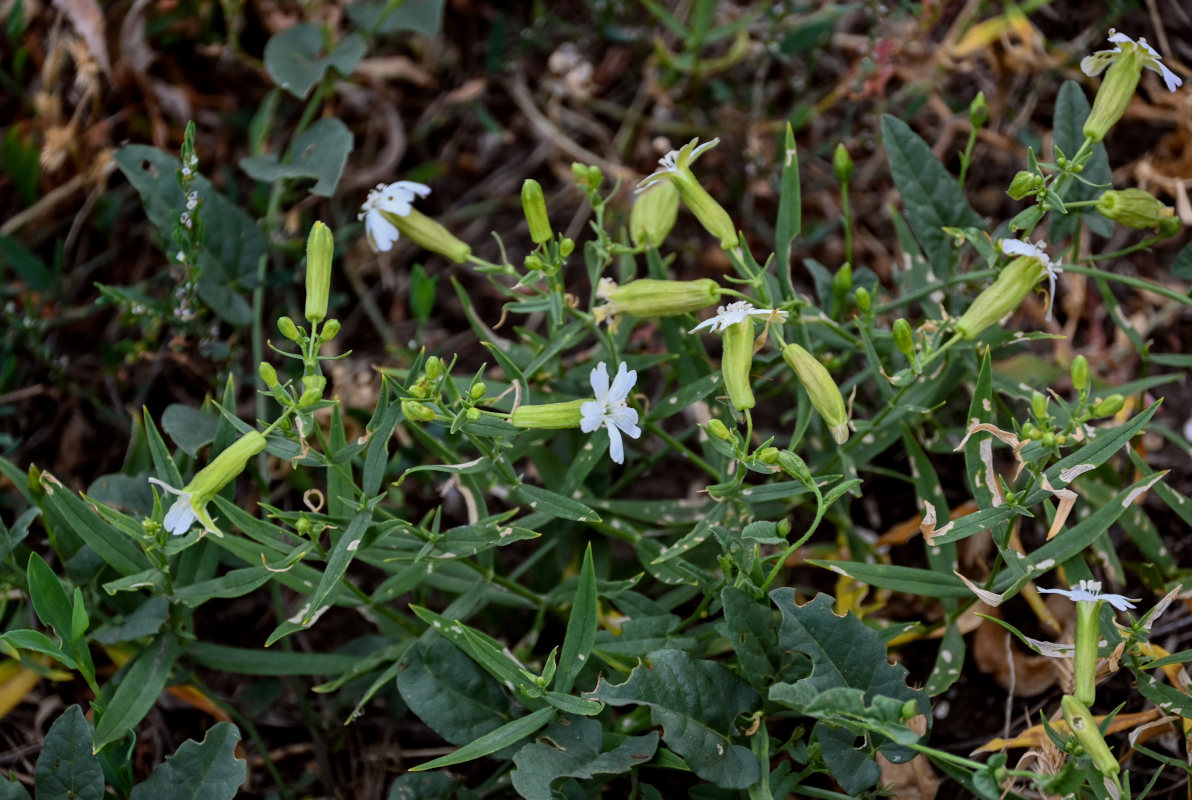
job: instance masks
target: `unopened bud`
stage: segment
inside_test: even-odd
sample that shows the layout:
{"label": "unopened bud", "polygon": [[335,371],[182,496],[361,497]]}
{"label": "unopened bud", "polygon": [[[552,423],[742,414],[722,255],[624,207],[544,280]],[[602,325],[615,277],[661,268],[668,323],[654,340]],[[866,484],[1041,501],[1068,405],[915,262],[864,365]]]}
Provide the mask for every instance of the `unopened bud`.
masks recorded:
{"label": "unopened bud", "polygon": [[341,329],[341,324],[339,320],[334,318],[327,321],[320,332],[319,337],[321,342],[331,341],[337,336]]}
{"label": "unopened bud", "polygon": [[1027,171],[1019,171],[1013,178],[1006,193],[1014,200],[1019,201],[1032,194],[1038,191],[1037,177],[1034,173]]}
{"label": "unopened bud", "polygon": [[724,441],[729,441],[733,438],[726,425],[720,419],[714,418],[707,423],[706,427],[709,434]]}
{"label": "unopened bud", "polygon": [[305,317],[311,324],[321,322],[326,316],[329,294],[331,267],[334,251],[334,240],[330,229],[320,221],[315,221],[307,240],[306,294]]}
{"label": "unopened bud", "polygon": [[436,380],[447,372],[443,360],[436,356],[431,356],[427,358],[424,367],[424,371],[427,377],[431,381]]}
{"label": "unopened bud", "polygon": [[565,258],[569,256],[574,252],[575,244],[574,240],[567,237],[562,237],[559,242],[559,252],[562,257]]}
{"label": "unopened bud", "polygon": [[854,163],[846,147],[841,142],[835,149],[833,159],[833,166],[836,177],[843,184],[847,184],[851,179],[854,173]]}
{"label": "unopened bud", "polygon": [[1178,216],[1163,218],[1159,225],[1159,235],[1164,238],[1169,238],[1179,233],[1182,227],[1182,222]]}
{"label": "unopened bud", "polygon": [[277,388],[279,384],[277,373],[275,368],[267,362],[261,362],[258,368],[258,374],[262,380],[269,389]]}
{"label": "unopened bud", "polygon": [[1074,389],[1082,394],[1088,385],[1089,371],[1089,365],[1086,357],[1082,355],[1077,355],[1073,361],[1070,370],[1071,379]]}
{"label": "unopened bud", "polygon": [[1105,398],[1097,400],[1090,410],[1094,417],[1104,417],[1111,416],[1119,412],[1124,406],[1124,397],[1120,394],[1113,394]]}
{"label": "unopened bud", "polygon": [[845,262],[837,271],[833,277],[833,294],[839,301],[846,297],[852,286],[853,276],[853,272],[850,262]]}
{"label": "unopened bud", "polygon": [[843,444],[849,438],[848,415],[842,394],[826,367],[806,349],[794,342],[783,348],[783,358],[794,371],[810,397],[813,406],[824,420],[837,444]]}
{"label": "unopened bud", "polygon": [[529,226],[529,230],[532,241],[537,245],[551,240],[553,236],[542,187],[536,180],[526,179],[523,183],[521,194],[522,207]]}
{"label": "unopened bud", "polygon": [[301,381],[304,389],[299,398],[298,404],[300,408],[305,408],[315,404],[322,399],[326,383],[326,378],[318,375],[309,375],[303,377]]}
{"label": "unopened bud", "polygon": [[977,96],[970,102],[969,111],[970,122],[974,128],[978,128],[985,124],[988,120],[989,114],[987,103],[983,92],[978,92]]}
{"label": "unopened bud", "polygon": [[908,321],[903,318],[898,318],[893,325],[893,337],[896,348],[904,355],[909,358],[913,354],[915,349],[912,330]]}
{"label": "unopened bud", "polygon": [[677,217],[680,200],[678,191],[670,181],[661,181],[637,196],[631,211],[629,224],[631,237],[634,243],[639,246],[649,245],[660,246],[674,227]]}
{"label": "unopened bud", "polygon": [[1032,395],[1031,400],[1031,406],[1032,412],[1037,419],[1043,419],[1047,416],[1048,400],[1046,396],[1036,390]]}
{"label": "unopened bud", "polygon": [[401,402],[402,413],[408,420],[416,422],[426,422],[433,421],[436,417],[435,411],[427,405],[416,401],[406,399]]}
{"label": "unopened bud", "polygon": [[481,382],[477,382],[470,387],[469,394],[474,401],[482,399],[486,395],[487,388],[485,384]]}
{"label": "unopened bud", "polygon": [[780,452],[778,448],[771,446],[757,451],[756,456],[761,463],[769,465],[777,464]]}
{"label": "unopened bud", "polygon": [[278,328],[284,337],[298,343],[300,336],[297,327],[291,318],[287,316],[281,316],[278,321]]}
{"label": "unopened bud", "polygon": [[482,412],[478,409],[473,407],[466,409],[465,415],[468,420],[473,422],[477,421],[481,418]]}
{"label": "unopened bud", "polygon": [[572,167],[572,171],[578,185],[582,188],[592,191],[597,190],[603,181],[603,175],[599,167],[592,165],[585,165],[578,162],[573,162]]}
{"label": "unopened bud", "polygon": [[812,485],[814,481],[811,472],[803,459],[796,454],[788,450],[782,450],[779,454],[777,462],[781,469],[793,478],[806,485]]}
{"label": "unopened bud", "polygon": [[858,287],[854,293],[856,304],[859,310],[865,313],[869,312],[871,305],[871,293],[864,287]]}
{"label": "unopened bud", "polygon": [[1122,190],[1107,190],[1098,199],[1095,206],[1096,210],[1109,219],[1133,229],[1159,228],[1166,219],[1174,217],[1174,210],[1144,190],[1133,188]]}
{"label": "unopened bud", "polygon": [[510,422],[517,427],[541,429],[564,429],[580,427],[582,417],[581,408],[586,401],[581,399],[571,401],[536,405],[524,404],[517,407],[511,415]]}
{"label": "unopened bud", "polygon": [[792,524],[789,518],[784,518],[777,523],[776,530],[777,534],[784,538],[789,535],[792,529]]}

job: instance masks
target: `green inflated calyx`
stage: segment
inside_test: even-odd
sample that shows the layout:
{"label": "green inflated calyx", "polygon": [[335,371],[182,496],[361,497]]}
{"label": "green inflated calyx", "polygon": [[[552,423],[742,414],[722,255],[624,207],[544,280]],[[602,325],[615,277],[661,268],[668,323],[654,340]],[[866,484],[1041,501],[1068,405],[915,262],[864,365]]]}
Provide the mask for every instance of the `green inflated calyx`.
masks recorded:
{"label": "green inflated calyx", "polygon": [[330,229],[320,221],[315,221],[307,240],[306,293],[305,318],[314,325],[325,319],[328,305],[331,268],[334,251],[334,240]]}
{"label": "green inflated calyx", "polygon": [[606,300],[606,304],[594,307],[593,312],[597,322],[624,314],[640,318],[664,317],[693,312],[716,305],[721,296],[721,287],[713,279],[701,279],[690,281],[677,281],[654,279],[639,279],[619,286],[610,279],[604,278],[597,286],[597,297]]}
{"label": "green inflated calyx", "polygon": [[546,404],[523,404],[513,411],[510,420],[512,424],[518,427],[538,429],[563,429],[580,427],[582,405],[586,402],[583,398],[572,401]]}
{"label": "green inflated calyx", "polygon": [[837,444],[843,444],[849,437],[848,417],[847,410],[842,394],[826,367],[808,351],[797,343],[790,343],[783,348],[782,354],[785,361],[795,372],[808,394],[813,406],[828,426],[830,432]]}
{"label": "green inflated calyx", "polygon": [[1015,259],[1002,270],[995,282],[981,293],[957,322],[956,329],[966,340],[976,338],[987,328],[1016,309],[1048,272],[1039,257],[1023,256]]}
{"label": "green inflated calyx", "polygon": [[1096,203],[1095,207],[1097,211],[1107,218],[1132,229],[1160,228],[1164,221],[1174,216],[1174,210],[1146,191],[1136,188],[1121,190],[1109,190],[1103,193]]}
{"label": "green inflated calyx", "polygon": [[425,249],[441,254],[456,263],[464,263],[471,254],[470,246],[458,239],[443,226],[412,207],[403,217],[386,211],[381,212],[387,220],[395,226],[401,234]]}
{"label": "green inflated calyx", "polygon": [[541,244],[551,240],[553,236],[542,187],[536,180],[528,179],[523,182],[521,193],[521,201],[532,241],[536,244]]}

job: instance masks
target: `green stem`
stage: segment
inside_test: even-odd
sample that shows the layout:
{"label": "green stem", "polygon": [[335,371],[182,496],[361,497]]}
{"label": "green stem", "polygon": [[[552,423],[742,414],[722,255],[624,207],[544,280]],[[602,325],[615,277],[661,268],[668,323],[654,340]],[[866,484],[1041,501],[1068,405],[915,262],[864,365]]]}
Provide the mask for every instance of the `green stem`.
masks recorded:
{"label": "green stem", "polygon": [[1074,265],[1063,265],[1063,271],[1071,273],[1085,275],[1125,284],[1138,289],[1158,294],[1173,301],[1192,307],[1192,297],[1176,292],[1158,284],[1152,283],[1144,280],[1091,267],[1082,267]]}
{"label": "green stem", "polygon": [[645,425],[646,431],[660,438],[670,447],[674,449],[698,467],[719,481],[722,477],[712,466],[693,451],[653,422],[647,421]]}

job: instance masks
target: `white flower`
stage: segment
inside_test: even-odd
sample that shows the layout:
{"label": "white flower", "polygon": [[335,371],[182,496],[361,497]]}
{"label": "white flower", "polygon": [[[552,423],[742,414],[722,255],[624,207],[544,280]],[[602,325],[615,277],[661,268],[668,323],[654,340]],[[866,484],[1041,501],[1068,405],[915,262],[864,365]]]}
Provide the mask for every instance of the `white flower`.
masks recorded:
{"label": "white flower", "polygon": [[171,506],[164,518],[163,524],[167,531],[174,535],[185,535],[192,525],[199,518],[191,502],[192,497],[191,493],[177,489],[156,478],[150,477],[149,482],[158,485],[164,490],[179,497]]}
{"label": "white flower", "polygon": [[1081,71],[1090,77],[1098,75],[1116,60],[1117,54],[1123,53],[1123,45],[1128,49],[1140,51],[1143,66],[1161,75],[1169,91],[1173,92],[1182,85],[1182,80],[1162,63],[1162,56],[1142,38],[1135,41],[1130,37],[1110,29],[1109,42],[1119,45],[1112,50],[1101,50],[1081,60]]}
{"label": "white flower", "polygon": [[1077,589],[1070,590],[1038,588],[1040,593],[1054,593],[1062,595],[1075,602],[1089,602],[1106,601],[1117,610],[1122,611],[1134,609],[1137,601],[1118,594],[1102,594],[1100,582],[1080,580]]}
{"label": "white flower", "polygon": [[391,184],[380,184],[370,192],[358,215],[358,220],[364,220],[368,242],[374,252],[388,251],[399,237],[398,229],[383,214],[387,213],[403,217],[408,215],[412,209],[412,203],[415,197],[426,197],[431,191],[430,187],[420,183],[407,181],[399,181]]}
{"label": "white flower", "polygon": [[687,176],[691,175],[689,167],[702,153],[719,144],[719,138],[700,144],[697,136],[678,150],[672,150],[658,160],[660,169],[640,181],[636,189],[639,193],[661,180],[670,178],[674,176]]}
{"label": "white flower", "polygon": [[610,387],[609,375],[605,363],[601,362],[590,372],[590,383],[596,398],[581,405],[581,430],[590,434],[602,426],[607,429],[610,442],[610,457],[618,464],[624,464],[622,432],[635,439],[641,436],[641,430],[638,426],[638,412],[627,405],[626,400],[636,381],[636,370],[627,370],[626,362],[621,362]]}
{"label": "white flower", "polygon": [[719,306],[716,315],[699,324],[688,333],[692,333],[705,328],[714,333],[723,331],[732,325],[740,322],[751,316],[772,318],[779,323],[785,322],[789,313],[785,311],[757,308],[747,301],[738,301],[725,306]]}
{"label": "white flower", "polygon": [[1059,261],[1052,262],[1046,252],[1042,240],[1037,243],[1010,239],[1002,239],[1001,244],[1002,253],[1011,256],[1023,256],[1037,258],[1043,264],[1049,279],[1049,302],[1045,319],[1049,322],[1052,318],[1052,314],[1055,298],[1055,289],[1057,278],[1063,272]]}

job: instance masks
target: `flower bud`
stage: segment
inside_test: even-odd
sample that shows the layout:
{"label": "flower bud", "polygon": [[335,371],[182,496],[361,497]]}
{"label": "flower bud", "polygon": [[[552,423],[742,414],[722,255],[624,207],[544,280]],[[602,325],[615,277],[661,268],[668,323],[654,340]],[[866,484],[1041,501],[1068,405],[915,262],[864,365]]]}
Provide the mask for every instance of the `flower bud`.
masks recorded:
{"label": "flower bud", "polygon": [[969,108],[969,116],[971,125],[975,128],[979,128],[987,122],[989,117],[989,112],[985,97],[983,92],[978,92],[977,96],[971,101]]}
{"label": "flower bud", "polygon": [[1096,210],[1109,219],[1133,229],[1159,228],[1163,221],[1174,216],[1174,210],[1144,190],[1133,188],[1122,190],[1107,190],[1098,199],[1095,205]]}
{"label": "flower bud", "polygon": [[485,395],[487,391],[487,388],[485,384],[481,382],[477,382],[470,387],[469,392],[471,398],[475,401],[482,399]]}
{"label": "flower bud", "polygon": [[565,258],[569,256],[574,252],[575,244],[574,240],[567,237],[562,237],[559,242],[559,252],[561,256]]}
{"label": "flower bud", "polygon": [[311,324],[321,322],[326,316],[329,294],[331,267],[334,250],[334,240],[330,229],[320,221],[315,221],[307,240],[306,294],[305,317]]}
{"label": "flower bud", "polygon": [[521,194],[522,207],[529,226],[529,230],[532,241],[537,245],[552,240],[553,234],[547,212],[542,186],[535,180],[527,178],[523,183]]}
{"label": "flower bud", "polygon": [[771,446],[757,451],[756,457],[761,463],[769,465],[777,464],[780,453],[778,448]]}
{"label": "flower bud", "polygon": [[278,328],[284,337],[298,343],[300,336],[297,327],[291,318],[287,316],[281,316],[278,321]]}
{"label": "flower bud", "polygon": [[276,389],[279,385],[278,376],[275,368],[267,362],[261,362],[258,368],[258,375],[269,389]]}
{"label": "flower bud", "polygon": [[524,404],[517,407],[513,412],[510,419],[511,424],[518,427],[541,429],[564,429],[580,427],[582,415],[581,408],[586,401],[581,399],[571,401],[536,405]]}
{"label": "flower bud", "polygon": [[609,302],[592,309],[598,323],[610,316],[626,314],[641,318],[671,316],[695,311],[715,305],[720,298],[721,288],[713,279],[701,279],[690,281],[676,281],[653,279],[641,279],[619,286],[610,279],[604,278],[597,287],[597,296]]}
{"label": "flower bud", "polygon": [[678,191],[670,181],[660,181],[637,197],[631,210],[629,226],[632,240],[638,246],[651,245],[660,246],[674,227],[677,217],[680,199]]}
{"label": "flower bud", "polygon": [[381,212],[389,222],[412,241],[427,250],[438,253],[456,263],[464,263],[471,254],[470,246],[458,239],[443,226],[412,207],[406,215],[400,216],[385,211]]}
{"label": "flower bud", "polygon": [[481,418],[482,414],[479,409],[472,407],[465,410],[465,415],[468,420],[473,422],[477,421]]}
{"label": "flower bud", "polygon": [[431,356],[426,359],[424,367],[424,371],[428,379],[432,381],[436,380],[447,372],[443,360],[436,356]]}
{"label": "flower bud", "polygon": [[592,191],[597,190],[603,181],[603,175],[599,167],[592,165],[585,165],[578,162],[573,162],[572,167],[572,172],[576,179],[578,185],[582,188]]}
{"label": "flower bud", "polygon": [[854,173],[854,163],[848,151],[843,143],[839,143],[835,149],[833,159],[833,166],[836,177],[843,184],[847,184],[851,179]]}
{"label": "flower bud", "polygon": [[341,324],[338,319],[333,319],[327,321],[319,335],[320,342],[325,342],[333,340],[337,336],[341,329]]}
{"label": "flower bud", "polygon": [[852,286],[853,276],[852,268],[850,262],[845,262],[837,271],[833,277],[833,281],[832,288],[835,299],[842,300],[846,297]]}
{"label": "flower bud", "polygon": [[1086,357],[1082,355],[1077,355],[1073,361],[1070,370],[1071,379],[1074,389],[1082,394],[1088,385],[1089,371],[1089,365]]}
{"label": "flower bud", "polygon": [[726,425],[720,419],[714,418],[707,423],[706,427],[709,434],[724,441],[731,441],[732,435]]}
{"label": "flower bud", "polygon": [[1122,395],[1115,393],[1105,398],[1097,400],[1091,408],[1091,412],[1094,417],[1104,417],[1111,416],[1119,412],[1124,406],[1124,399]]}
{"label": "flower bud", "polygon": [[778,535],[784,538],[789,535],[792,529],[792,524],[789,518],[785,518],[777,522],[776,531]]}
{"label": "flower bud", "polygon": [[871,293],[864,287],[858,287],[854,293],[856,304],[859,310],[863,313],[868,313],[871,306]]}
{"label": "flower bud", "polygon": [[811,473],[804,460],[796,454],[788,450],[782,450],[779,453],[777,462],[781,469],[793,478],[806,485],[811,485],[814,481]]}
{"label": "flower bud", "polygon": [[907,320],[903,318],[899,318],[894,322],[893,329],[893,337],[895,345],[902,354],[910,358],[915,350],[912,330]]}
{"label": "flower bud", "polygon": [[842,394],[825,366],[803,347],[794,342],[783,348],[782,357],[794,371],[808,393],[813,406],[829,427],[830,432],[837,444],[843,444],[849,437],[848,416]]}
{"label": "flower bud", "polygon": [[1037,177],[1034,173],[1027,171],[1019,171],[1013,178],[1006,193],[1013,199],[1017,201],[1023,200],[1024,198],[1037,192],[1039,187],[1037,181]]}
{"label": "flower bud", "polygon": [[1046,396],[1036,390],[1032,395],[1031,402],[1031,406],[1032,412],[1037,419],[1043,419],[1047,416],[1048,400]]}
{"label": "flower bud", "polygon": [[730,400],[735,408],[743,411],[754,407],[755,401],[751,386],[750,375],[752,364],[754,338],[753,331],[753,320],[747,317],[741,321],[731,324],[723,329],[723,349],[721,369]]}
{"label": "flower bud", "polygon": [[1164,238],[1169,238],[1179,233],[1182,226],[1181,220],[1176,215],[1162,219],[1159,225],[1159,235]]}
{"label": "flower bud", "polygon": [[1002,270],[995,282],[981,293],[957,323],[956,329],[966,339],[974,339],[988,327],[1016,309],[1030,292],[1047,273],[1044,263],[1036,256],[1022,256],[1015,259]]}
{"label": "flower bud", "polygon": [[1091,759],[1095,767],[1104,777],[1115,777],[1121,768],[1106,743],[1092,714],[1084,703],[1069,694],[1061,698],[1061,707],[1064,718],[1074,736],[1085,752]]}
{"label": "flower bud", "polygon": [[402,414],[409,420],[415,422],[428,422],[433,421],[436,417],[435,411],[426,404],[412,400],[405,399],[401,403]]}

